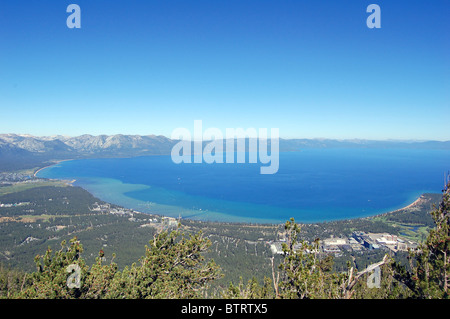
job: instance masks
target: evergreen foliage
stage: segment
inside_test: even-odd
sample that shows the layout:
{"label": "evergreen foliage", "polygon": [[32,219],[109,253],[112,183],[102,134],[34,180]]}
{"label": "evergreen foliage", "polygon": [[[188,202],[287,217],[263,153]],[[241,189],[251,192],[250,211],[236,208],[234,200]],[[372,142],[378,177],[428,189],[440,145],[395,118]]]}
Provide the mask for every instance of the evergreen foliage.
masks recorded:
{"label": "evergreen foliage", "polygon": [[146,248],[145,256],[141,258],[139,266],[135,263],[130,267],[126,267],[123,272],[117,273],[112,282],[112,288],[107,297],[112,298],[190,298],[199,298],[203,296],[209,282],[221,276],[220,267],[212,260],[206,261],[202,254],[206,251],[210,244],[209,240],[203,238],[201,233],[190,235],[188,239],[178,231],[164,232],[155,237]]}
{"label": "evergreen foliage", "polygon": [[[221,276],[220,267],[212,260],[206,261],[202,254],[208,249],[210,242],[199,233],[186,237],[178,231],[169,232],[165,231],[155,236],[146,247],[146,253],[140,260],[139,264],[134,263],[120,272],[113,260],[108,264],[104,264],[105,258],[102,249],[93,266],[89,268],[82,257],[83,247],[75,236],[68,245],[64,240],[59,250],[54,252],[49,247],[43,256],[37,255],[35,259],[37,270],[26,277],[27,286],[19,288],[17,284],[18,276],[13,279],[17,282],[13,287],[2,278],[2,291],[8,291],[2,297],[14,298],[51,299],[84,298],[89,299],[112,298],[118,299],[131,298],[203,298],[209,282]],[[72,286],[71,276],[75,273],[70,269],[78,269],[79,285]]]}
{"label": "evergreen foliage", "polygon": [[[151,232],[153,238],[145,247],[144,256],[121,271],[115,261],[115,254],[108,263],[102,247],[90,268],[84,258],[84,249],[78,237],[73,237],[70,241],[63,240],[59,249],[49,247],[44,254],[35,256],[36,271],[29,273],[0,267],[0,298],[97,299],[112,299],[171,298],[184,299],[203,298],[258,299],[335,299],[339,298],[368,299],[397,299],[408,298],[431,299],[445,299],[449,297],[450,247],[450,223],[448,214],[450,205],[450,181],[444,189],[441,203],[431,212],[435,225],[424,242],[415,250],[409,250],[408,265],[402,265],[397,258],[378,253],[365,263],[355,258],[348,260],[345,269],[341,266],[336,270],[333,257],[319,253],[319,238],[308,242],[304,238],[303,225],[299,225],[292,219],[286,222],[283,233],[287,239],[283,246],[283,255],[270,257],[260,250],[260,238],[273,237],[280,229],[275,226],[239,228],[239,225],[215,225],[216,229],[205,227],[211,232],[204,236],[203,232],[187,221],[184,229],[180,226],[174,231]],[[211,248],[215,249],[217,254],[223,256],[222,262],[228,258],[235,258],[233,250],[241,246],[267,261],[267,267],[273,276],[264,276],[262,283],[255,277],[248,280],[241,277],[237,283],[229,282],[228,286],[216,286],[211,290],[211,284],[218,281],[223,276],[221,267],[212,259]],[[119,224],[108,215],[93,215],[89,226],[106,225],[115,232],[129,224]],[[376,267],[381,269],[382,276],[379,287],[369,288],[366,283]],[[231,234],[243,230],[248,239],[237,241]],[[94,236],[87,230],[79,234]],[[145,227],[138,230],[149,234]],[[181,229],[189,230],[188,234],[182,233]],[[213,247],[210,238],[215,238]]]}
{"label": "evergreen foliage", "polygon": [[298,298],[302,299],[331,298],[338,298],[341,293],[341,285],[345,279],[345,275],[332,272],[332,260],[328,258],[320,260],[318,255],[319,249],[319,239],[317,239],[311,244],[299,239],[300,228],[292,218],[291,220],[286,222],[285,228],[288,235],[288,242],[283,244],[284,260],[279,267],[281,271],[281,281],[278,283],[278,275],[275,281],[275,286],[276,296],[280,298]]}
{"label": "evergreen foliage", "polygon": [[398,263],[394,262],[392,266],[394,270],[394,276],[405,284],[411,291],[415,298],[426,299],[449,298],[449,286],[450,282],[449,278],[450,270],[450,222],[449,218],[450,202],[450,182],[448,182],[443,192],[443,197],[441,202],[431,214],[435,223],[435,227],[430,232],[425,242],[420,245],[417,250],[411,251],[409,256],[410,264],[410,271]]}

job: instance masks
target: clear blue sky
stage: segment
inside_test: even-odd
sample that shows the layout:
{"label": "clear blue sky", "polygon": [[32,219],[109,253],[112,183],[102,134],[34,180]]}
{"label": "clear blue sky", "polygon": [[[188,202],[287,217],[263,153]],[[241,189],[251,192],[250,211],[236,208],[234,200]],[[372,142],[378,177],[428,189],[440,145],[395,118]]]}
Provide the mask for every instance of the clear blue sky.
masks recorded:
{"label": "clear blue sky", "polygon": [[[169,136],[176,127],[186,127],[192,131],[195,118],[203,121],[203,127],[234,128],[279,128],[281,136],[287,138],[340,138],[450,140],[449,120],[450,116],[450,0],[421,1],[303,0],[187,0],[105,1],[93,0],[47,1],[1,0],[0,8],[0,133],[15,133],[39,135],[124,134],[160,134]],[[81,6],[81,29],[68,29],[66,8],[71,2]],[[373,2],[381,7],[381,29],[368,29],[366,8]]]}

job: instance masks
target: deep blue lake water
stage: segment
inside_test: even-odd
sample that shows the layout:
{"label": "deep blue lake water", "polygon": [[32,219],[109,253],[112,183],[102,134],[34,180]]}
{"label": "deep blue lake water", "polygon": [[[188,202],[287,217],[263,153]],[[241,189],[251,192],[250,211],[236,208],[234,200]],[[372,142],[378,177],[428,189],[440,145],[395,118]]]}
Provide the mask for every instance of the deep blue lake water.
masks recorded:
{"label": "deep blue lake water", "polygon": [[174,164],[169,156],[158,156],[112,159],[89,159],[66,161],[40,171],[38,177],[76,180],[74,185],[83,187],[100,199],[142,212],[202,220],[263,223],[268,222],[284,222],[293,216],[299,223],[365,217],[394,210],[410,204],[424,192],[440,193],[444,183],[444,174],[450,170],[450,150],[338,149],[307,149],[299,152],[280,152],[278,173],[271,175],[260,175],[261,163],[225,164]]}

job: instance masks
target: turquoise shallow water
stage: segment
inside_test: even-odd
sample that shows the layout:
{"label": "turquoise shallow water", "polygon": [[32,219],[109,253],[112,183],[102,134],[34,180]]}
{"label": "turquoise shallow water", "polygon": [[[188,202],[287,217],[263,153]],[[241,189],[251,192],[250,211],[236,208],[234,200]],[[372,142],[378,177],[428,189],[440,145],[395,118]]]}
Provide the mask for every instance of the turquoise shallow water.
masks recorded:
{"label": "turquoise shallow water", "polygon": [[365,217],[397,209],[411,203],[424,192],[440,192],[443,186],[443,177],[450,167],[450,151],[442,150],[339,149],[312,149],[299,152],[280,153],[280,167],[278,173],[271,175],[259,174],[260,164],[174,164],[169,156],[159,156],[113,159],[86,159],[63,162],[40,171],[38,177],[66,179],[76,179],[75,185],[81,186],[103,200],[148,213],[203,220],[264,223],[283,222],[292,217],[301,222],[310,222]]}

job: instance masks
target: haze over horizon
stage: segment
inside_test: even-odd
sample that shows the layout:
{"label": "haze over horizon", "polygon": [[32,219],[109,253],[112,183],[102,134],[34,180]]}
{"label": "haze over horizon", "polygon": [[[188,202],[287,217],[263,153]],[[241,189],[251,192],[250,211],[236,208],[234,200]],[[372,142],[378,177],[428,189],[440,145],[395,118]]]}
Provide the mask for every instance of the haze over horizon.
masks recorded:
{"label": "haze over horizon", "polygon": [[[81,29],[69,29],[66,24],[68,3],[7,1],[0,3],[0,111],[2,115],[1,133],[29,134],[35,136],[68,135],[162,135],[170,138],[173,129],[184,127],[192,132],[195,119],[202,119],[204,128],[217,127],[225,132],[225,128],[279,128],[281,138],[443,141],[449,141],[448,118],[450,95],[450,27],[447,15],[450,4],[444,0],[430,2],[420,1],[315,1],[231,0],[216,2],[204,0],[186,1],[136,1],[132,3],[76,0],[81,9]],[[381,29],[368,29],[366,7],[373,2],[381,7]]]}
{"label": "haze over horizon", "polygon": [[[39,136],[25,133],[4,133],[0,132],[0,140],[3,135],[14,135],[23,137],[51,139],[65,138],[67,139],[78,138],[82,136],[90,136],[94,137],[105,136],[109,137],[120,136],[142,136],[140,137],[148,136],[163,137],[168,139],[177,140],[163,134],[126,134],[122,133],[110,134],[91,134],[87,133],[79,135],[64,135],[60,134],[46,135]],[[349,138],[341,138],[343,139],[335,138],[320,137],[310,138],[304,138],[300,137],[296,138],[286,138],[280,137],[280,139],[289,140],[305,140],[320,141],[322,140],[355,142],[359,141],[376,142],[392,142],[409,143],[432,142],[450,142],[450,140],[425,139],[419,140],[421,139],[371,139]],[[228,137],[224,136],[224,141]],[[266,138],[270,139],[270,135]],[[249,138],[247,135],[245,138]],[[209,141],[208,139],[203,141]],[[237,138],[242,138],[240,137],[234,137]]]}

